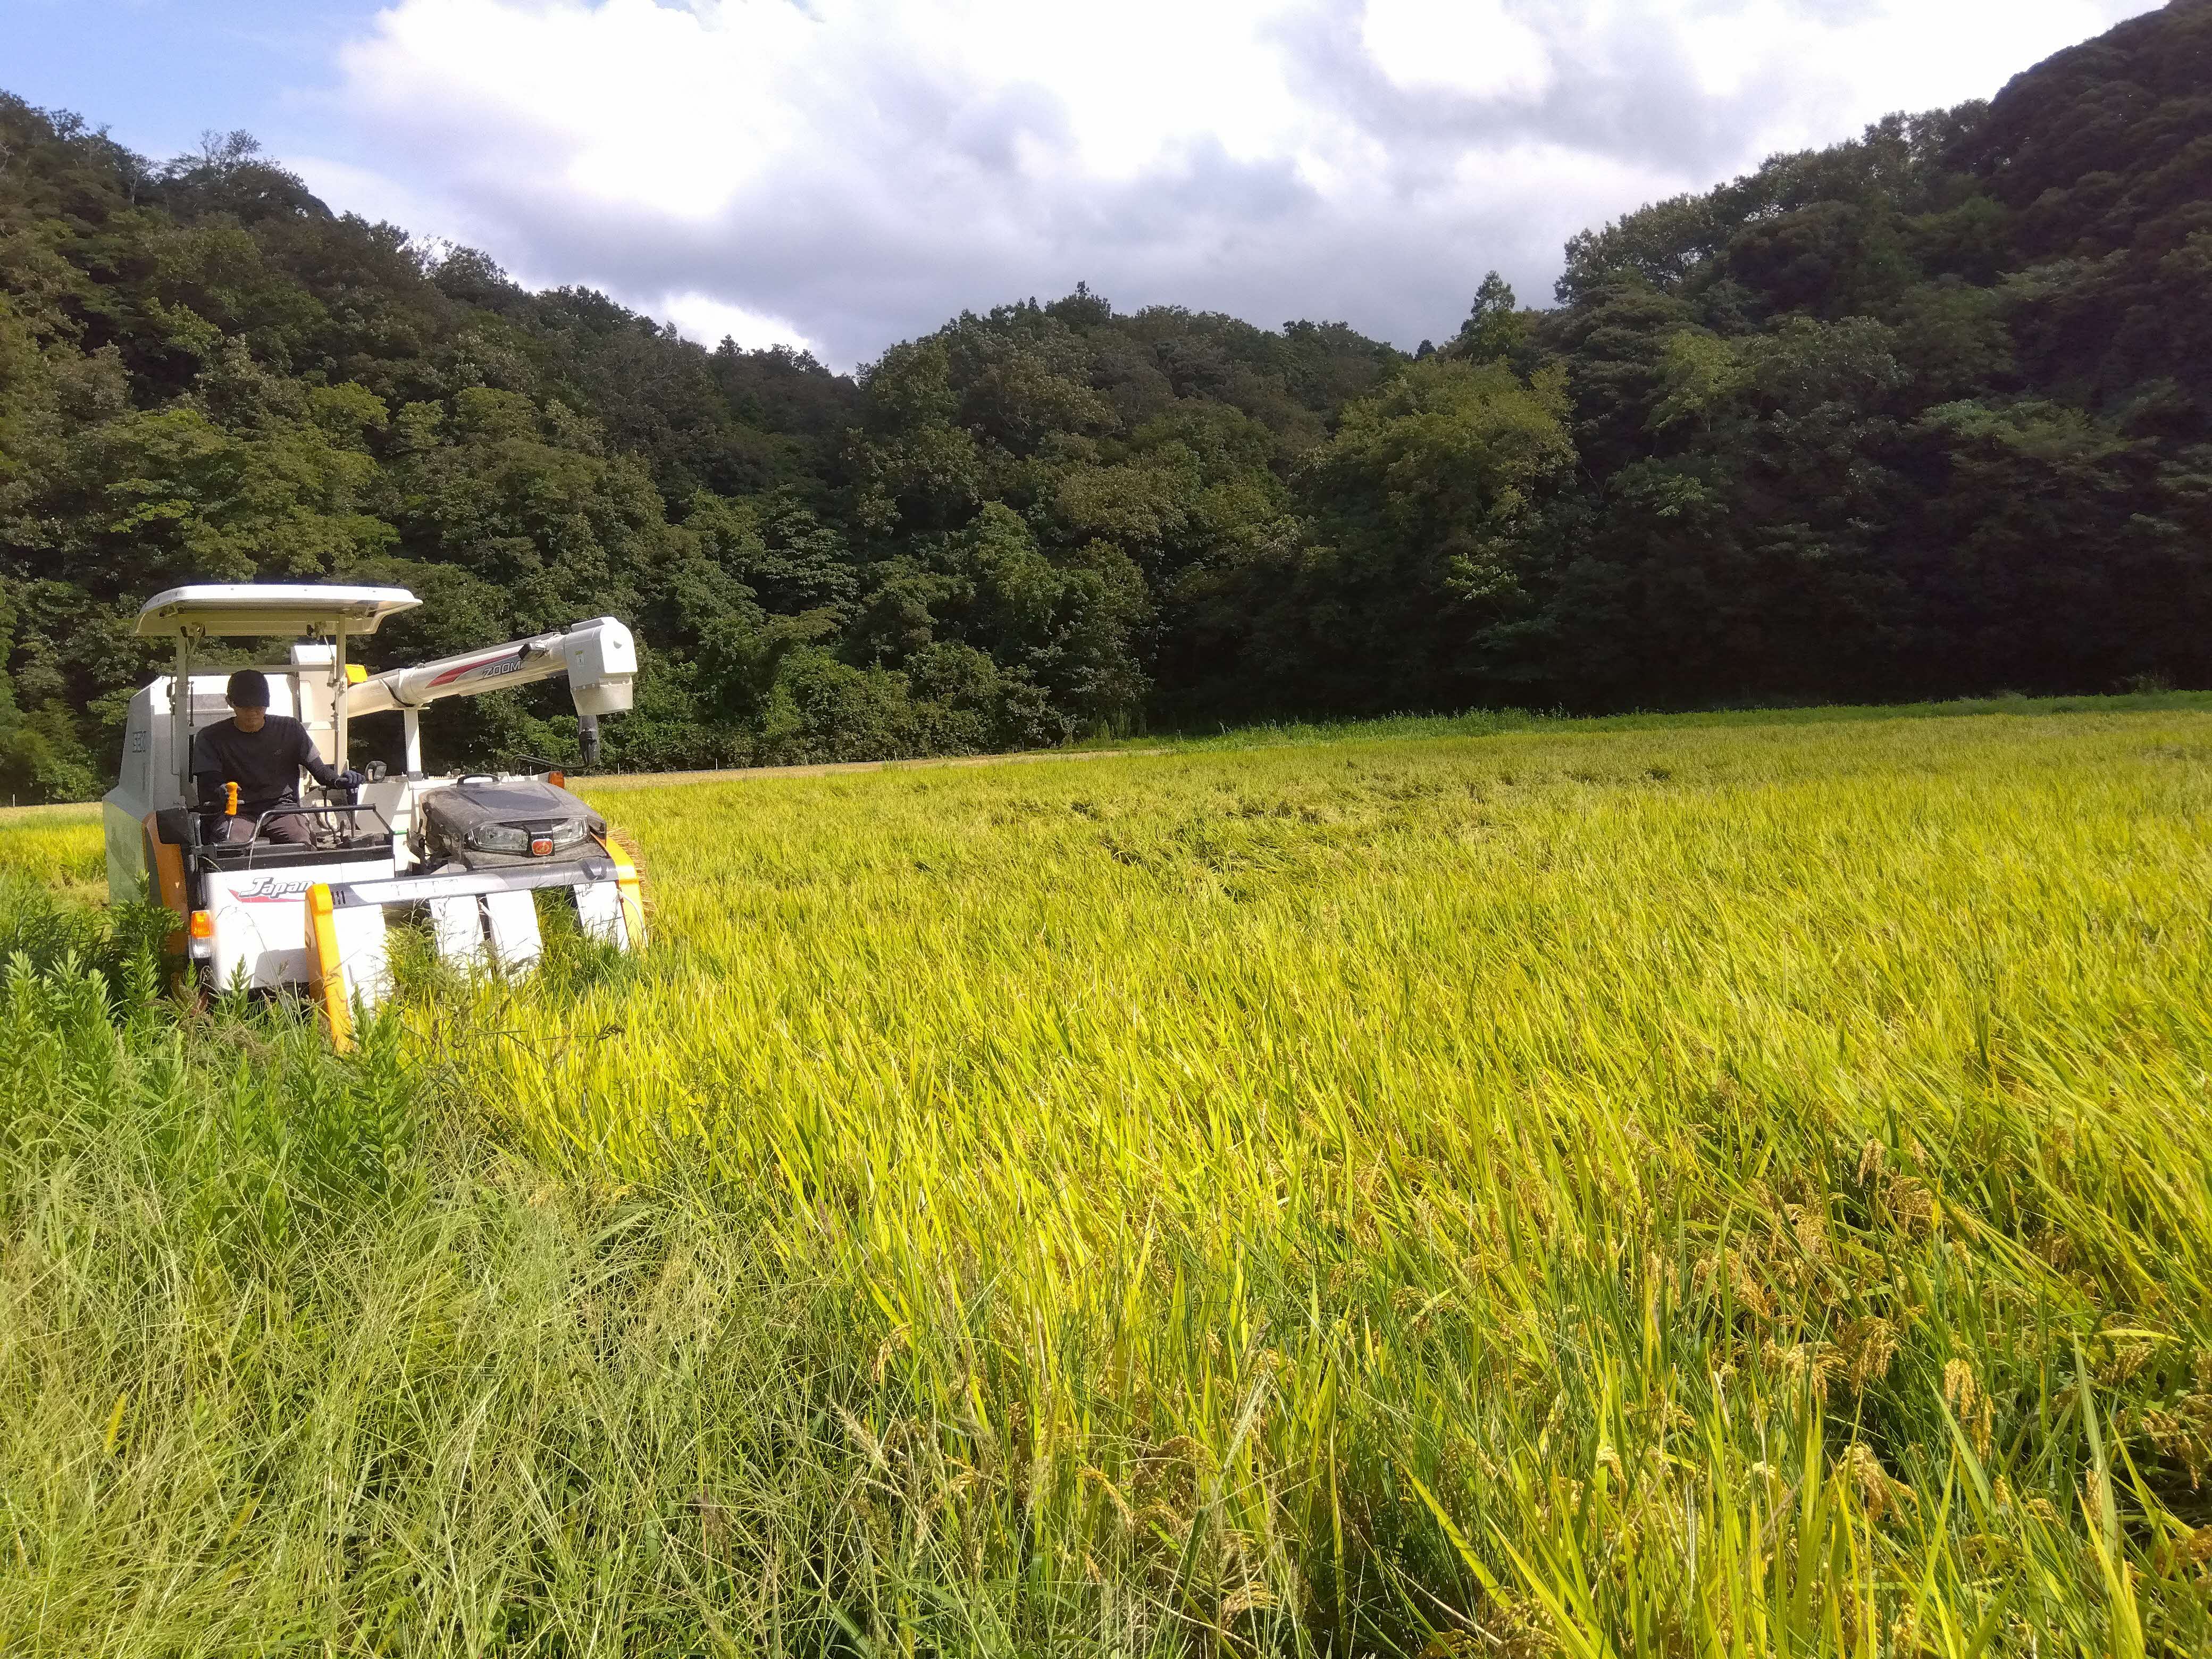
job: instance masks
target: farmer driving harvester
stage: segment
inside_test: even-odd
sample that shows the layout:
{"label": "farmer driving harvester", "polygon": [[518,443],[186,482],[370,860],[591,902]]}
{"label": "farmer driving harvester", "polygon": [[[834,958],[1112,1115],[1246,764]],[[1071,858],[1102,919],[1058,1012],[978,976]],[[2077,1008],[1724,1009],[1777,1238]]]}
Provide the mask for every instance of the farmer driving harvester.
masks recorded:
{"label": "farmer driving harvester", "polygon": [[190,760],[198,805],[205,818],[207,842],[250,842],[260,838],[305,847],[311,840],[307,817],[280,809],[298,806],[299,774],[303,768],[320,787],[357,791],[366,781],[360,772],[339,769],[323,761],[304,724],[287,715],[270,716],[270,690],[267,676],[258,669],[245,668],[229,676],[225,693],[233,717],[202,728],[193,737]]}
{"label": "farmer driving harvester", "polygon": [[[185,585],[155,595],[140,610],[137,635],[174,641],[175,665],[132,696],[116,786],[104,810],[110,896],[119,905],[149,897],[175,917],[164,945],[174,983],[201,993],[305,991],[317,1003],[335,1044],[349,1044],[355,1010],[375,1006],[392,988],[385,925],[387,910],[427,921],[440,960],[467,970],[494,968],[511,979],[528,974],[543,953],[538,899],[565,893],[586,936],[633,952],[645,945],[645,915],[637,870],[597,812],[565,788],[562,773],[434,775],[423,765],[419,716],[433,702],[555,679],[567,681],[585,757],[595,755],[598,719],[629,709],[638,659],[628,628],[611,617],[374,675],[348,660],[349,646],[421,601],[403,589],[331,584]],[[400,716],[404,773],[372,762],[362,774],[343,769],[352,720],[391,711]],[[208,640],[291,639],[289,663],[195,674],[192,658]]]}

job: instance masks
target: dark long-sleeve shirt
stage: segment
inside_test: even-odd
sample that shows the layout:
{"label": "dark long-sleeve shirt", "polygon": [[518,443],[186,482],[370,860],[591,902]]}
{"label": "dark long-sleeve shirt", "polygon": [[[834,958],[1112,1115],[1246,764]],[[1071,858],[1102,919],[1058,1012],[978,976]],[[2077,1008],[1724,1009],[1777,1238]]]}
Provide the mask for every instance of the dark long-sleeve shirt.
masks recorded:
{"label": "dark long-sleeve shirt", "polygon": [[226,782],[239,784],[240,814],[257,814],[297,801],[299,772],[304,768],[319,784],[328,786],[340,773],[321,759],[304,726],[294,718],[270,714],[258,732],[243,732],[233,720],[226,720],[198,731],[192,743],[191,769],[201,807],[218,809],[224,804]]}

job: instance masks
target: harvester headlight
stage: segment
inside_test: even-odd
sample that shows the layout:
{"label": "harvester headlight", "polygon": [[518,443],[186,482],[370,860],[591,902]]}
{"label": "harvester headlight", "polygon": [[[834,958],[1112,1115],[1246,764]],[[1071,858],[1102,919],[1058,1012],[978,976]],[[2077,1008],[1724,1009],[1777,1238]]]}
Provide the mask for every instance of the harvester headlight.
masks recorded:
{"label": "harvester headlight", "polygon": [[472,850],[491,854],[544,857],[576,847],[589,838],[589,826],[580,819],[566,819],[546,824],[527,825],[482,823],[471,827],[465,836],[466,845]]}

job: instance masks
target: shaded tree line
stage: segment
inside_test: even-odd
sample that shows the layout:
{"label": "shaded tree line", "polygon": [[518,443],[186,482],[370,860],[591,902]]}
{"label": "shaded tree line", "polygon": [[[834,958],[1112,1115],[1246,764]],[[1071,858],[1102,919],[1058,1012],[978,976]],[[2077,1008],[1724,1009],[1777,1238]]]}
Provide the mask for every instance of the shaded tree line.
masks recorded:
{"label": "shaded tree line", "polygon": [[[422,246],[397,228],[332,213],[241,133],[157,166],[82,123],[0,96],[0,789],[30,799],[94,793],[111,766],[126,699],[155,665],[129,629],[143,597],[183,580],[345,579],[406,584],[429,602],[378,639],[386,661],[459,649],[606,611],[632,622],[647,647],[636,713],[608,726],[610,757],[633,768],[854,758],[1060,743],[1147,725],[1507,703],[1587,708],[2212,683],[2212,3],[2177,0],[2021,75],[1990,102],[1905,118],[1575,237],[1551,309],[1525,309],[1493,273],[1454,336],[1409,356],[1333,323],[1270,329],[1167,306],[1123,314],[1090,290],[963,315],[846,377],[791,350],[705,349],[591,290],[524,291],[479,252]],[[557,690],[434,710],[432,743],[455,758],[568,752]]]}

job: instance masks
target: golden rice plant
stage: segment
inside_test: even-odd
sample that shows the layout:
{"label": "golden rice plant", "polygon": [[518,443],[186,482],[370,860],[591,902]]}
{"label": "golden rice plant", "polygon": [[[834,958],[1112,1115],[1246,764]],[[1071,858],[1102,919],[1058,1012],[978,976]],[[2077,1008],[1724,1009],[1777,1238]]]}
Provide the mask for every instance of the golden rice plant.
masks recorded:
{"label": "golden rice plant", "polygon": [[850,1426],[884,1492],[884,1546],[947,1570],[940,1535],[961,1537],[972,1572],[1025,1572],[1070,1607],[1123,1606],[1231,1644],[1472,1644],[1521,1631],[1576,1650],[2002,1649],[2029,1638],[2092,1650],[2203,1638],[2212,1338],[2208,1321],[2207,742],[2194,714],[1533,735],[629,792],[606,802],[654,858],[658,948],[645,962],[558,998],[483,990],[471,1018],[424,1024],[510,1128],[549,1158],[639,1180],[686,1158],[765,1201],[764,1239],[793,1272],[834,1278],[881,1378]]}
{"label": "golden rice plant", "polygon": [[[639,1405],[592,1420],[574,1455],[622,1457],[675,1555],[603,1567],[663,1587],[674,1623],[622,1626],[640,1650],[1458,1653],[2191,1653],[2212,1649],[2212,977],[2211,726],[2190,711],[2046,713],[1966,719],[1654,724],[1182,751],[1066,764],[626,787],[599,802],[651,862],[652,951],[624,960],[573,943],[531,984],[443,984],[402,1000],[404,1063],[536,1198],[681,1234],[650,1275],[613,1274],[576,1321],[615,1321],[538,1387],[631,1399],[665,1352],[653,1400],[723,1402],[647,1456]],[[552,1510],[544,1525],[580,1569],[621,1534]],[[699,1355],[769,1325],[744,1349],[760,1370],[701,1370]],[[477,1587],[493,1567],[423,1566],[440,1584]],[[815,1622],[779,1625],[803,1578]],[[510,1588],[542,1569],[500,1555]]]}

